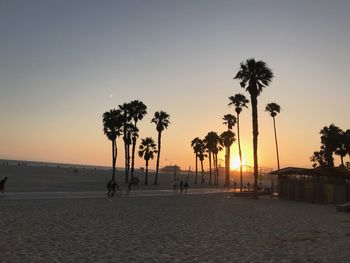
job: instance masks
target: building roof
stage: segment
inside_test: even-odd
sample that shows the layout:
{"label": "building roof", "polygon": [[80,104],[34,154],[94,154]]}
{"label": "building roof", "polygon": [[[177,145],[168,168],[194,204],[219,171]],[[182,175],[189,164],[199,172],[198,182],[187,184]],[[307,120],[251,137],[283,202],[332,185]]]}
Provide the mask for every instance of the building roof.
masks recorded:
{"label": "building roof", "polygon": [[300,175],[321,176],[330,176],[349,177],[350,179],[350,171],[343,167],[320,167],[312,169],[307,168],[291,167],[287,167],[279,170],[276,170],[269,173],[269,174],[276,175]]}

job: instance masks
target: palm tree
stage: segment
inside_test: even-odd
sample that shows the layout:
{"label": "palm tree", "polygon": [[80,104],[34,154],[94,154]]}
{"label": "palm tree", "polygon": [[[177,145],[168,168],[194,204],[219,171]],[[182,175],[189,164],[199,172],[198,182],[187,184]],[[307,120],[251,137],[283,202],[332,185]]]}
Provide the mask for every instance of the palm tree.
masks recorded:
{"label": "palm tree", "polygon": [[334,167],[334,164],[333,153],[338,147],[340,143],[340,139],[342,131],[341,129],[333,124],[332,123],[329,127],[325,126],[320,132],[321,136],[321,140],[322,146],[320,147],[324,150],[325,154],[325,157],[327,165],[327,167]]}
{"label": "palm tree", "polygon": [[198,172],[198,160],[200,147],[201,139],[198,137],[194,138],[191,142],[191,147],[193,148],[195,155],[195,184],[197,184]]}
{"label": "palm tree", "polygon": [[157,111],[159,112],[155,112],[154,117],[151,121],[151,123],[155,123],[156,125],[156,129],[158,133],[158,148],[157,155],[156,172],[154,184],[157,185],[158,181],[159,161],[160,161],[161,141],[161,137],[163,130],[169,127],[170,121],[169,122],[170,115],[165,112],[161,111]]}
{"label": "palm tree", "polygon": [[261,92],[264,87],[269,86],[273,78],[273,74],[271,70],[266,63],[260,60],[255,62],[255,59],[251,58],[240,64],[240,69],[234,78],[240,80],[240,86],[248,91],[251,97],[252,115],[253,139],[254,165],[254,198],[258,198],[258,191],[257,187],[258,175],[258,156],[257,152],[258,148],[258,112],[257,107],[258,101],[257,99]]}
{"label": "palm tree", "polygon": [[225,146],[226,150],[225,159],[225,171],[226,173],[225,186],[229,186],[230,182],[230,148],[233,143],[235,140],[235,134],[230,130],[226,130],[228,131],[223,132],[220,136],[224,146]]}
{"label": "palm tree", "polygon": [[203,140],[200,139],[198,142],[197,147],[198,145],[197,151],[198,149],[198,159],[200,160],[201,164],[201,184],[203,184],[205,180],[204,175],[205,175],[204,170],[203,162],[205,158],[207,155],[205,153],[205,145],[203,141]]}
{"label": "palm tree", "polygon": [[139,147],[139,151],[138,153],[141,158],[143,157],[146,162],[146,169],[145,180],[144,184],[147,185],[148,185],[148,168],[149,160],[154,158],[154,153],[157,153],[155,141],[150,137],[146,137],[146,138],[141,140],[141,143]]}
{"label": "palm tree", "polygon": [[227,105],[234,105],[237,116],[237,126],[238,146],[239,150],[240,166],[240,192],[242,192],[243,186],[243,178],[242,159],[242,154],[240,140],[240,127],[239,122],[240,118],[239,118],[242,111],[244,107],[247,108],[247,103],[249,103],[249,100],[242,94],[239,93],[229,97],[230,103]]}
{"label": "palm tree", "polygon": [[[131,123],[127,123],[124,127],[125,134],[124,138],[124,142],[126,145],[126,165],[128,173],[129,176],[130,166],[130,147],[132,143],[132,141],[136,140],[138,137],[138,128],[136,127]],[[129,182],[129,178],[125,178],[126,182]]]}
{"label": "palm tree", "polygon": [[[137,129],[137,123],[138,121],[143,119],[143,118],[147,113],[147,107],[142,101],[136,100],[134,100],[130,102],[130,116],[134,122],[134,125]],[[131,178],[135,177],[134,176],[134,165],[135,157],[136,141],[137,143],[138,134],[134,134],[137,135],[137,136],[133,136],[132,139],[132,148],[131,167]]]}
{"label": "palm tree", "polygon": [[325,167],[326,165],[325,154],[324,150],[321,149],[320,151],[315,151],[311,157],[310,156],[310,160],[313,164],[313,166],[314,168],[319,167]]}
{"label": "palm tree", "polygon": [[275,118],[278,112],[279,114],[281,109],[281,108],[278,104],[271,102],[273,103],[268,103],[266,106],[265,111],[269,112],[271,116],[273,119],[274,130],[275,140],[276,152],[277,158],[277,162],[278,170],[280,169],[279,154],[278,147],[278,143],[276,131]]}
{"label": "palm tree", "polygon": [[232,130],[232,129],[236,123],[237,121],[236,117],[231,114],[226,114],[225,116],[224,114],[223,120],[225,121],[222,123],[228,126],[228,130]]}
{"label": "palm tree", "polygon": [[339,135],[338,141],[338,145],[336,151],[335,149],[335,154],[340,156],[341,161],[341,165],[344,166],[344,157],[348,154],[347,147],[346,143],[347,144],[346,140],[347,140],[346,132],[342,131],[341,131]]}
{"label": "palm tree", "polygon": [[121,128],[122,126],[122,122],[120,117],[120,111],[118,110],[113,109],[113,110],[108,111],[103,114],[103,129],[104,133],[107,137],[112,143],[112,180],[115,181],[115,170],[117,155],[117,149],[116,138],[120,136],[122,132]]}
{"label": "palm tree", "polygon": [[130,141],[131,136],[128,137],[128,134],[129,135],[127,131],[129,123],[131,120],[130,112],[131,110],[130,103],[122,103],[124,104],[118,106],[121,113],[121,117],[123,125],[122,124],[123,130],[124,152],[125,156],[125,183],[127,184],[129,180],[129,165],[128,146],[132,142]]}
{"label": "palm tree", "polygon": [[207,134],[204,140],[205,145],[205,149],[207,150],[209,158],[209,167],[210,171],[209,176],[209,185],[211,185],[212,173],[212,160],[213,158],[214,167],[216,170],[216,176],[214,181],[215,185],[217,181],[216,177],[218,176],[217,157],[217,153],[221,150],[219,146],[220,137],[219,137],[217,133],[212,131]]}

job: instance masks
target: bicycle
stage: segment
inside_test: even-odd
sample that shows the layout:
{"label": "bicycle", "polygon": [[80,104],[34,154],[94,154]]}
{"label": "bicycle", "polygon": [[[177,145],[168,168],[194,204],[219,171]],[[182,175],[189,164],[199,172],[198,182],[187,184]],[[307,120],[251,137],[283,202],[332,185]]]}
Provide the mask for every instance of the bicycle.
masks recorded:
{"label": "bicycle", "polygon": [[111,189],[108,190],[107,196],[112,198],[116,197],[120,197],[122,194],[122,190],[121,190],[119,185],[117,183],[116,186]]}

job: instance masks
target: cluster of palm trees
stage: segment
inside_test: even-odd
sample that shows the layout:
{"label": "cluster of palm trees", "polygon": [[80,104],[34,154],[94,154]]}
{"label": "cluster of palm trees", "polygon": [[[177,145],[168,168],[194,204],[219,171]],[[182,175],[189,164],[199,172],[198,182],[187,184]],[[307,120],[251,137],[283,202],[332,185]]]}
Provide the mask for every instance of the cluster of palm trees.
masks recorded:
{"label": "cluster of palm trees", "polygon": [[[118,137],[123,136],[124,148],[125,174],[125,183],[127,183],[134,178],[135,156],[136,146],[139,135],[139,130],[137,126],[138,122],[142,120],[147,113],[147,106],[142,101],[134,100],[133,101],[119,105],[117,109],[111,109],[103,114],[103,132],[112,143],[112,180],[115,180],[115,175],[117,156],[118,151],[116,142]],[[140,157],[143,157],[146,162],[146,167],[145,184],[148,184],[148,164],[150,159],[153,159],[155,153],[157,153],[157,159],[155,179],[154,184],[158,183],[159,162],[161,147],[161,136],[163,131],[167,128],[170,123],[169,119],[170,115],[163,111],[159,111],[155,113],[151,122],[155,124],[158,135],[158,147],[156,150],[156,145],[154,141],[151,137],[147,137],[141,140],[138,153]]]}
{"label": "cluster of palm trees", "polygon": [[350,158],[350,128],[344,131],[338,127],[332,124],[328,127],[326,126],[322,128],[320,132],[321,136],[321,146],[319,151],[315,151],[310,158],[311,162],[313,163],[313,167],[334,167],[334,162],[333,153],[340,156],[341,165],[344,166],[344,157],[348,154]]}
{"label": "cluster of palm trees", "polygon": [[[225,181],[225,185],[229,185],[230,159],[230,147],[235,140],[235,135],[232,131],[233,126],[237,123],[238,148],[240,161],[240,190],[242,191],[243,180],[242,171],[242,151],[240,141],[240,132],[239,121],[240,114],[244,108],[247,108],[249,101],[243,94],[239,93],[229,97],[230,102],[229,105],[235,107],[236,117],[230,114],[224,115],[224,124],[228,125],[228,130],[224,132],[219,136],[214,132],[209,132],[203,141],[196,137],[192,142],[191,145],[193,147],[196,158],[196,164],[198,159],[206,157],[206,153],[208,154],[209,162],[209,184],[211,184],[211,176],[212,172],[211,163],[212,155],[214,159],[214,165],[216,171],[214,183],[218,183],[217,157],[217,153],[223,146],[226,148],[225,161],[225,172],[226,176]],[[264,88],[269,86],[274,76],[271,69],[262,60],[256,61],[253,57],[241,63],[239,70],[233,78],[240,81],[240,86],[246,90],[250,95],[250,99],[252,111],[253,143],[254,175],[254,197],[258,197],[257,192],[258,170],[258,136],[259,132],[258,125],[258,112],[257,108],[258,102],[258,97]],[[275,103],[269,103],[265,110],[271,114],[273,120],[275,136],[276,150],[278,169],[280,168],[275,119],[276,115],[280,112],[280,106]],[[203,168],[202,169],[202,178],[204,173]],[[196,179],[197,177],[197,168],[196,170]]]}

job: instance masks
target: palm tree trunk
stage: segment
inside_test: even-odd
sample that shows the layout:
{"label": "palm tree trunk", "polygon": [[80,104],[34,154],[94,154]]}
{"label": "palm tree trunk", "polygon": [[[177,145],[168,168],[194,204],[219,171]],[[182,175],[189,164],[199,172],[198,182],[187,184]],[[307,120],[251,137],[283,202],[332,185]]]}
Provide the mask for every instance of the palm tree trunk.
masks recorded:
{"label": "palm tree trunk", "polygon": [[158,132],[158,151],[157,156],[156,171],[154,185],[157,185],[158,181],[159,164],[160,159],[161,143],[161,132]]}
{"label": "palm tree trunk", "polygon": [[[137,138],[135,138],[137,137],[133,138],[132,151],[131,169],[131,178],[135,177],[134,176],[134,167],[135,155],[135,151]],[[137,128],[137,122],[136,120],[134,124],[135,128]]]}
{"label": "palm tree trunk", "polygon": [[132,147],[132,151],[131,166],[131,178],[135,177],[134,176],[134,169],[135,153],[136,143],[136,139],[137,138],[133,139]]}
{"label": "palm tree trunk", "polygon": [[205,183],[204,182],[204,173],[203,160],[201,160],[201,184]]}
{"label": "palm tree trunk", "polygon": [[115,174],[116,158],[116,145],[115,141],[116,140],[112,141],[112,180],[115,181]]}
{"label": "palm tree trunk", "polygon": [[230,184],[230,146],[228,146],[227,149],[227,155],[226,174],[227,172],[226,177],[226,186],[229,186]]}
{"label": "palm tree trunk", "polygon": [[276,148],[277,160],[278,170],[280,169],[279,154],[278,147],[278,143],[276,129],[275,121],[275,117],[273,117],[274,130],[275,140]]}
{"label": "palm tree trunk", "polygon": [[146,167],[145,180],[144,184],[147,185],[148,185],[148,160],[146,160]]}
{"label": "palm tree trunk", "polygon": [[195,164],[196,173],[195,176],[195,184],[197,184],[198,170],[198,156],[196,152],[195,157],[196,157]]}
{"label": "palm tree trunk", "polygon": [[216,164],[216,185],[218,185],[219,181],[219,175],[218,164],[218,160],[217,153],[215,154],[215,158],[216,162],[215,160]]}
{"label": "palm tree trunk", "polygon": [[129,181],[130,165],[131,161],[130,163],[130,144],[128,144],[127,147],[127,184]]}
{"label": "palm tree trunk", "polygon": [[211,185],[212,170],[211,161],[212,161],[211,158],[211,151],[209,151],[209,170],[210,168],[209,173],[210,171],[209,176],[209,185]]}
{"label": "palm tree trunk", "polygon": [[240,192],[242,192],[243,184],[243,177],[242,164],[243,166],[242,161],[242,156],[240,140],[240,134],[239,117],[239,113],[237,113],[237,127],[238,143],[239,152],[240,164]]}
{"label": "palm tree trunk", "polygon": [[257,187],[258,175],[258,152],[257,154],[258,148],[258,133],[259,135],[258,128],[258,120],[257,101],[257,96],[251,95],[252,113],[252,117],[253,137],[253,144],[254,164],[254,198],[258,199],[258,191]]}
{"label": "palm tree trunk", "polygon": [[344,166],[343,155],[340,155],[341,161],[341,165]]}

